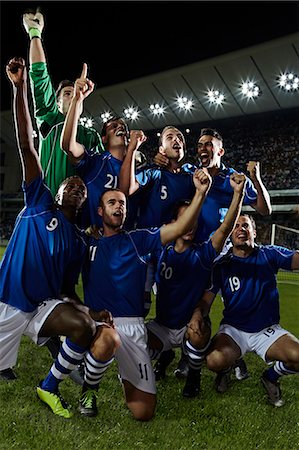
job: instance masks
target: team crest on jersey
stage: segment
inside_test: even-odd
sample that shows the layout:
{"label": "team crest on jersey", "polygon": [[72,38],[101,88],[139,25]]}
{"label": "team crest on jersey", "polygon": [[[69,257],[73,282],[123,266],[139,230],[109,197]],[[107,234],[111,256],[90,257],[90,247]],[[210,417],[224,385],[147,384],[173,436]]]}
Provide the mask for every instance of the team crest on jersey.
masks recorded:
{"label": "team crest on jersey", "polygon": [[46,229],[49,231],[53,231],[57,228],[58,224],[58,219],[54,217],[55,218],[52,218],[50,222],[46,225]]}

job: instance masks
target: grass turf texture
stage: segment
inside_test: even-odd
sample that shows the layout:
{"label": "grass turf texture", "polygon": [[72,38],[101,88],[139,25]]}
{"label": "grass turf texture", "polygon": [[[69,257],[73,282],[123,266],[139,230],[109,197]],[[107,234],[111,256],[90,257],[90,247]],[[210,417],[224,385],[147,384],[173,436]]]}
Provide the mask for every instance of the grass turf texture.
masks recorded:
{"label": "grass turf texture", "polygon": [[[1,408],[0,431],[0,450],[16,449],[29,450],[49,449],[54,450],[93,449],[120,449],[124,450],[156,448],[160,450],[195,449],[221,450],[280,449],[299,449],[299,376],[284,377],[281,383],[285,406],[276,409],[267,403],[266,396],[260,382],[260,376],[266,365],[256,355],[248,354],[245,358],[251,378],[239,382],[232,374],[232,382],[229,391],[221,396],[214,391],[214,374],[203,367],[200,397],[191,400],[185,399],[180,395],[185,382],[176,379],[173,372],[180,357],[180,351],[176,349],[176,358],[168,368],[166,379],[157,383],[158,403],[155,418],[149,423],[136,422],[126,407],[120,383],[117,378],[117,366],[114,362],[103,379],[98,400],[99,413],[96,418],[82,418],[76,410],[81,389],[70,380],[64,381],[61,385],[61,393],[73,407],[75,413],[74,417],[68,420],[57,417],[43,404],[37,398],[35,387],[48,371],[51,365],[51,359],[47,349],[38,347],[27,338],[23,336],[16,368],[18,380],[11,382],[0,382],[0,402]],[[281,306],[281,325],[299,337],[299,308],[298,285],[279,283]],[[219,296],[213,305],[211,316],[214,332],[216,331],[221,317],[222,305]],[[154,304],[149,317],[153,317]]]}

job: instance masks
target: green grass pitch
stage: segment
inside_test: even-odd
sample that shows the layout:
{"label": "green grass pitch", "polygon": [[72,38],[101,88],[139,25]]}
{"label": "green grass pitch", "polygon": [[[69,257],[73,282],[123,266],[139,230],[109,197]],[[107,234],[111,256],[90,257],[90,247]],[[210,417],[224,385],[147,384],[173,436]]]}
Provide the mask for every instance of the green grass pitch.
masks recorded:
{"label": "green grass pitch", "polygon": [[[158,382],[157,388],[158,402],[155,418],[149,423],[142,423],[134,421],[125,405],[121,386],[118,380],[116,362],[111,366],[101,384],[98,401],[99,413],[96,418],[83,418],[75,411],[81,389],[70,380],[63,381],[61,391],[66,400],[73,405],[75,414],[72,419],[66,420],[53,415],[37,398],[35,388],[40,379],[44,377],[51,365],[51,358],[46,348],[39,348],[28,339],[24,337],[21,344],[17,365],[15,370],[19,378],[13,382],[0,382],[0,402],[1,408],[0,431],[0,450],[36,450],[113,449],[130,450],[136,449],[181,450],[193,449],[222,450],[274,450],[299,450],[299,376],[285,377],[281,383],[285,406],[276,409],[267,403],[265,394],[259,380],[261,374],[266,366],[256,355],[251,354],[244,356],[251,376],[248,380],[238,381],[232,375],[232,382],[229,391],[222,395],[216,393],[213,386],[214,374],[203,368],[201,392],[197,399],[184,399],[181,394],[184,382],[177,379],[172,375],[181,353],[177,350],[176,360],[169,366],[166,379]],[[281,325],[299,337],[299,303],[298,284],[278,283],[281,302]],[[214,333],[217,329],[221,316],[222,306],[220,298],[216,298],[211,315]],[[154,304],[149,315],[153,318]],[[79,293],[83,289],[79,285]]]}

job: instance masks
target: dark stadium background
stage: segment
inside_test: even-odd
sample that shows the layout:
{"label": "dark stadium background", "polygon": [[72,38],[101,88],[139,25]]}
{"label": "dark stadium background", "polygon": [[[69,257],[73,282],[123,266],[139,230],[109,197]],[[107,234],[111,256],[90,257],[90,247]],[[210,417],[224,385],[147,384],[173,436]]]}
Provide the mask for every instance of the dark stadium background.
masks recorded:
{"label": "dark stadium background", "polygon": [[[40,6],[44,12],[46,21],[44,39],[53,81],[55,85],[63,78],[73,78],[84,59],[92,68],[92,79],[97,82],[97,87],[102,87],[167,70],[273,39],[299,31],[299,3],[295,1],[234,1],[230,2],[224,1],[150,1],[107,1],[41,1],[37,2],[1,1],[1,69],[2,75],[7,60],[16,55],[28,57],[28,40],[22,25],[22,15],[25,9]],[[10,109],[11,97],[6,78],[1,75],[1,110]],[[57,40],[57,30],[63,30],[64,39]]]}

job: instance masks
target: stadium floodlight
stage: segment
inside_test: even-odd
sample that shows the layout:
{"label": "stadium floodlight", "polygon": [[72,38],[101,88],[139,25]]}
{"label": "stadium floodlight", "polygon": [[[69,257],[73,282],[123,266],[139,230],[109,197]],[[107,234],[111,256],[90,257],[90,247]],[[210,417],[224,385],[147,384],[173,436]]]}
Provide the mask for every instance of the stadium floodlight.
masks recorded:
{"label": "stadium floodlight", "polygon": [[157,132],[157,137],[160,137],[161,135],[161,133],[159,132]]}
{"label": "stadium floodlight", "polygon": [[126,119],[133,121],[133,120],[137,120],[138,116],[139,113],[137,109],[132,107],[127,107],[129,108],[124,109],[124,114]]}
{"label": "stadium floodlight", "polygon": [[193,107],[193,101],[189,99],[186,97],[178,97],[177,99],[177,103],[179,108],[188,111]]}
{"label": "stadium floodlight", "polygon": [[249,99],[254,99],[261,95],[262,93],[260,88],[255,82],[251,81],[247,81],[247,82],[242,83],[241,87],[241,91],[243,95]]}
{"label": "stadium floodlight", "polygon": [[211,104],[220,105],[224,102],[225,98],[224,94],[222,93],[218,90],[210,90],[207,92],[207,96],[208,100]]}
{"label": "stadium floodlight", "polygon": [[154,115],[160,115],[164,113],[164,108],[157,103],[155,104],[151,104],[149,108],[151,113]]}
{"label": "stadium floodlight", "polygon": [[188,128],[187,127],[185,131],[188,135],[190,133],[190,129]]}
{"label": "stadium floodlight", "polygon": [[79,120],[80,125],[81,125],[87,128],[91,128],[93,125],[93,119],[86,117],[81,117]]}
{"label": "stadium floodlight", "polygon": [[32,138],[36,138],[38,136],[36,130],[33,130],[32,133]]}
{"label": "stadium floodlight", "polygon": [[298,90],[299,86],[299,79],[298,75],[292,72],[288,72],[282,74],[277,77],[278,81],[278,84],[280,88],[287,92],[294,92]]}
{"label": "stadium floodlight", "polygon": [[101,118],[103,123],[105,123],[110,119],[113,117],[111,113],[109,112],[105,112],[101,114]]}

